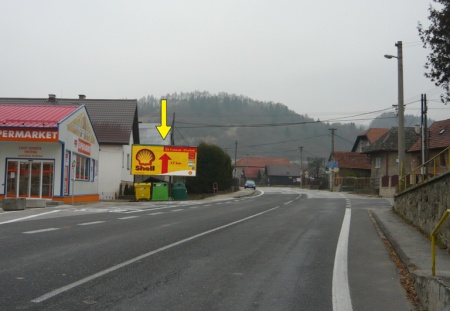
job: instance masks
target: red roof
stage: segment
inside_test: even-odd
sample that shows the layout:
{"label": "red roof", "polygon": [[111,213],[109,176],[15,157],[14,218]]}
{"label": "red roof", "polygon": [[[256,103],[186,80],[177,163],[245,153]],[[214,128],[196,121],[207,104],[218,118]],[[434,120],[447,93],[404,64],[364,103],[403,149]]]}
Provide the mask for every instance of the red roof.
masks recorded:
{"label": "red roof", "polygon": [[0,105],[0,127],[33,127],[52,128],[57,127],[58,123],[74,111],[80,107],[78,106],[41,106],[19,105]]}
{"label": "red roof", "polygon": [[[436,121],[428,128],[428,141],[427,145],[428,149],[435,149],[446,148],[450,146],[450,119],[446,119],[448,120]],[[419,138],[408,150],[408,152],[418,151],[421,150],[421,139]]]}
{"label": "red roof", "polygon": [[265,168],[265,166],[270,164],[275,165],[290,165],[290,163],[289,159],[285,158],[271,158],[251,157],[246,157],[237,161],[235,166],[238,167],[250,167]]}
{"label": "red roof", "polygon": [[377,140],[383,135],[389,131],[389,129],[387,128],[369,128],[368,130],[357,136],[366,136],[368,140],[371,144]]}
{"label": "red roof", "polygon": [[258,168],[251,167],[247,168],[243,168],[244,174],[246,178],[250,178],[255,179],[258,177],[258,172],[261,170]]}
{"label": "red roof", "polygon": [[335,151],[334,154],[334,160],[338,163],[338,167],[341,169],[366,169],[370,170],[371,166],[369,158],[366,154],[364,154],[357,152],[345,152]]}

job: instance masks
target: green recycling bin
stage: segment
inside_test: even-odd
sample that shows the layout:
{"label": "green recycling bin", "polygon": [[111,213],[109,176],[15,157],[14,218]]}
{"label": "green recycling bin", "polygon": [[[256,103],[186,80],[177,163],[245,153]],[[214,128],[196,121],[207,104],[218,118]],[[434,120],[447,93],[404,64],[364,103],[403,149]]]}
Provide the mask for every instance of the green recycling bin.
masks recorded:
{"label": "green recycling bin", "polygon": [[134,184],[135,194],[136,200],[150,200],[151,196],[151,183],[136,183]]}
{"label": "green recycling bin", "polygon": [[167,201],[169,198],[168,183],[160,182],[156,182],[158,183],[153,183],[152,190],[152,200],[157,201]]}
{"label": "green recycling bin", "polygon": [[177,182],[173,184],[172,189],[172,196],[174,200],[187,200],[187,190],[185,184],[181,182]]}

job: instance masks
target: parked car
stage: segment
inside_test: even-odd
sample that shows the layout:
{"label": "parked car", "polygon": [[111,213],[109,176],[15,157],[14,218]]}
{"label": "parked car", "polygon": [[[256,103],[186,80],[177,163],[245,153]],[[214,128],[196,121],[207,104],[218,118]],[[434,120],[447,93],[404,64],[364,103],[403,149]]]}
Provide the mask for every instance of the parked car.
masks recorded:
{"label": "parked car", "polygon": [[247,180],[244,185],[244,189],[249,188],[254,188],[252,189],[256,190],[256,185],[254,181],[252,180]]}

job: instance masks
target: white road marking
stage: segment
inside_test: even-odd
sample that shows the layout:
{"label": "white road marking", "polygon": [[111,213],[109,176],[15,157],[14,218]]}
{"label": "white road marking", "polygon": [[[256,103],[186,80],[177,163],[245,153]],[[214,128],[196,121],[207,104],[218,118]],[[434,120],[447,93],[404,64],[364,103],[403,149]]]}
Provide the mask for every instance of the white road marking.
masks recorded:
{"label": "white road marking", "polygon": [[103,223],[106,221],[93,221],[95,222],[91,222],[78,224],[80,226],[91,225]]}
{"label": "white road marking", "polygon": [[46,228],[48,229],[43,229],[31,231],[23,232],[25,234],[32,234],[46,232],[58,230],[61,228]]}
{"label": "white road marking", "polygon": [[290,201],[289,201],[283,204],[286,205],[287,205],[293,202],[292,200]]}
{"label": "white road marking", "polygon": [[11,220],[3,222],[0,223],[0,225],[3,224],[11,223],[23,220],[37,217],[42,216],[48,214],[59,212],[61,211],[59,210],[54,210],[56,211],[52,211],[39,214],[28,216]]}
{"label": "white road marking", "polygon": [[350,227],[351,213],[351,208],[346,208],[344,217],[340,233],[336,251],[333,271],[332,288],[333,311],[352,311],[352,304],[350,294],[348,279],[348,264],[347,260],[348,252],[348,243]]}
{"label": "white road marking", "polygon": [[130,216],[126,217],[118,218],[120,220],[125,220],[130,219],[137,218],[140,216]]}
{"label": "white road marking", "polygon": [[152,216],[155,215],[164,214],[162,213],[164,212],[157,212],[153,213],[147,214]]}
{"label": "white road marking", "polygon": [[279,206],[272,208],[267,210],[227,224],[192,236],[178,241],[141,255],[104,270],[98,272],[94,274],[67,285],[47,293],[34,299],[30,301],[34,303],[39,303],[58,295],[71,289],[84,284],[93,280],[100,277],[141,260],[163,251],[196,239],[209,234],[226,228],[262,215],[269,212],[279,208]]}
{"label": "white road marking", "polygon": [[171,210],[171,212],[176,212],[183,211],[183,209],[174,209],[176,210]]}

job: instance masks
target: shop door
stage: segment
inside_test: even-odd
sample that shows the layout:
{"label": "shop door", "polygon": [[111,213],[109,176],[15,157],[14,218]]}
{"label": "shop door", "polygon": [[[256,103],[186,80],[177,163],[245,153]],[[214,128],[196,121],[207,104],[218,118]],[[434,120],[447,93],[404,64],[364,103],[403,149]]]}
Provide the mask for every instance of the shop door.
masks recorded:
{"label": "shop door", "polygon": [[41,198],[52,198],[53,178],[53,162],[35,161],[8,161],[7,193],[6,197],[18,197]]}

